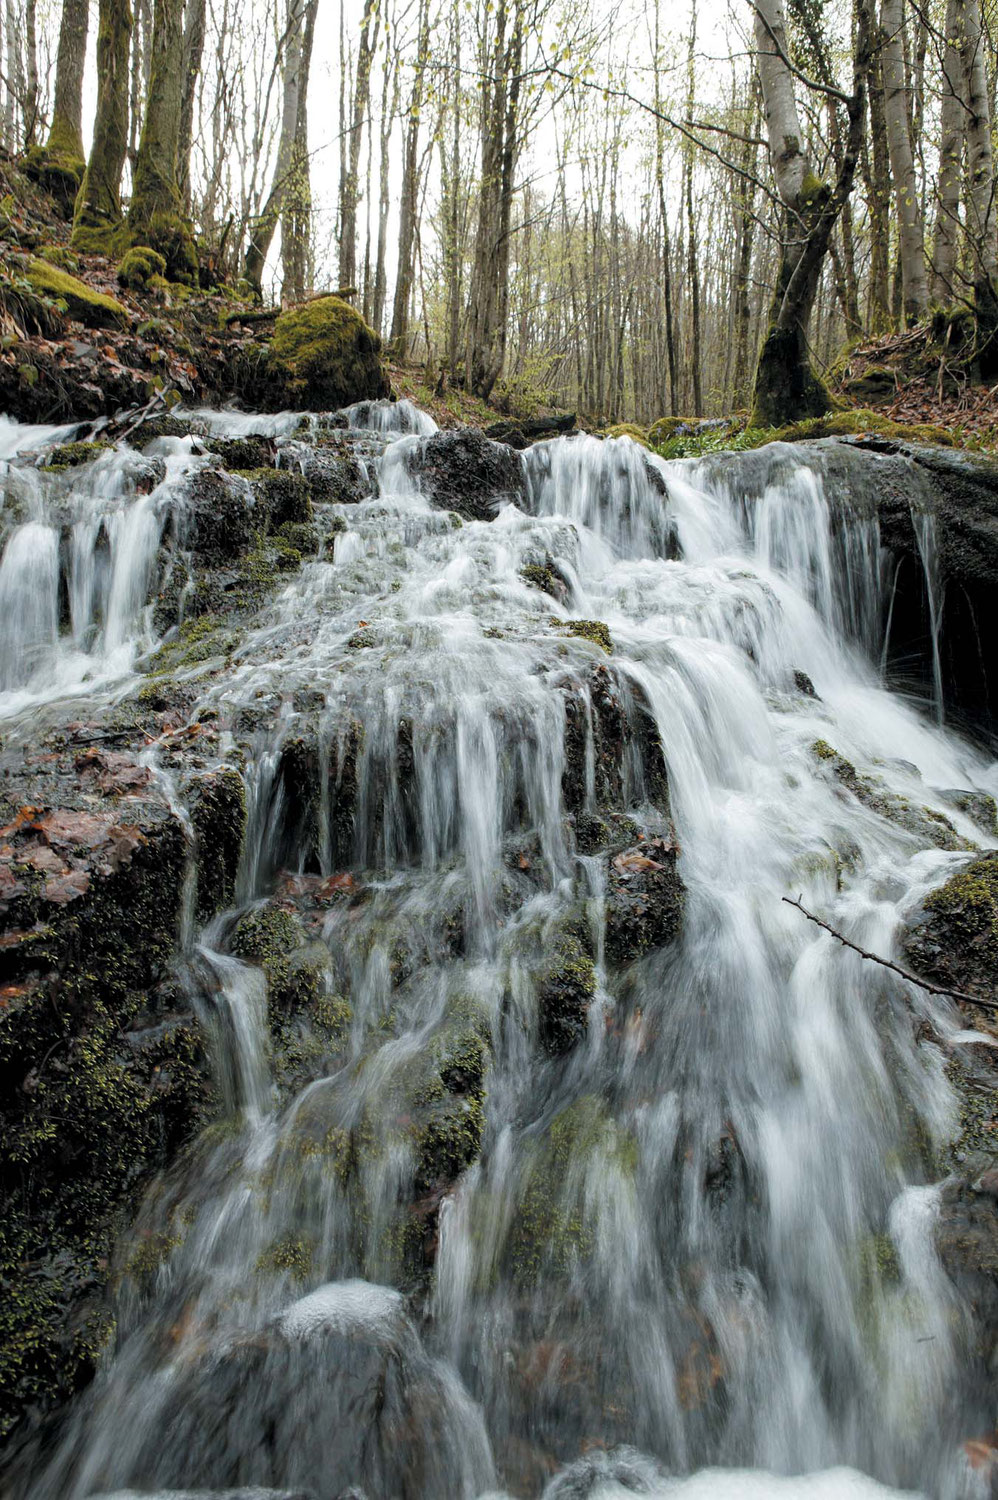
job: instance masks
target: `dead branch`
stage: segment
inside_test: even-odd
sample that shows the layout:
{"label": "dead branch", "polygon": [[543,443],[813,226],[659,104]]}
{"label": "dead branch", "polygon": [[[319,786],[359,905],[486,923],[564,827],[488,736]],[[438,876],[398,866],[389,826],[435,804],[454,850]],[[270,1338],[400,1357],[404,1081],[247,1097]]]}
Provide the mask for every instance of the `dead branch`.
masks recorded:
{"label": "dead branch", "polygon": [[893,972],[906,981],[934,995],[962,1001],[994,1011],[998,1010],[998,1002],[979,996],[933,984],[919,977],[890,960],[861,948],[817,916],[804,907],[800,897],[796,900],[784,896],[782,900],[801,912],[806,918],[827,932],[843,945],[856,953],[862,958],[876,963]]}

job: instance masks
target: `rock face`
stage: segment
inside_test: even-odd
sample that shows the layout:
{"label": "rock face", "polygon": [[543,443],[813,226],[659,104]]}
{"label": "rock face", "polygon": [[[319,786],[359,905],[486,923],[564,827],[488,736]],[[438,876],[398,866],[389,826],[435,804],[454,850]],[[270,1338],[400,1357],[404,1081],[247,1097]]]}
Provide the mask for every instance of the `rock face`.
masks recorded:
{"label": "rock face", "polygon": [[[213,1105],[200,1027],[167,967],[177,941],[186,854],[184,831],[133,752],[108,748],[105,738],[81,726],[67,740],[20,754],[5,751],[0,768],[0,796],[5,824],[0,833],[0,1279],[5,1287],[0,1324],[0,1430],[85,1383],[111,1330],[101,1301],[115,1238],[130,1218],[143,1185],[207,1117]],[[220,831],[206,814],[206,836],[216,841]]]}
{"label": "rock face", "polygon": [[488,521],[493,519],[501,503],[518,503],[525,494],[526,483],[522,465],[515,451],[501,443],[492,442],[475,428],[439,432],[421,441],[415,454],[409,457],[409,467],[432,504],[438,508],[455,512],[467,520]]}

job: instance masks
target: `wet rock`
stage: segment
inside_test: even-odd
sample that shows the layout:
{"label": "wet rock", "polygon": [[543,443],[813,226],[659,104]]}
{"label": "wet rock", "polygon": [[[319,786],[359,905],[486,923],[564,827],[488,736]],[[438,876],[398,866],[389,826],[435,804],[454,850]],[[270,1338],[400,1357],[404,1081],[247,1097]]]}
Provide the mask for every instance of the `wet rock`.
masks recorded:
{"label": "wet rock", "polygon": [[292,469],[259,468],[240,472],[240,476],[252,484],[261,512],[265,515],[268,529],[275,531],[287,523],[308,523],[312,518],[310,485],[304,475]]}
{"label": "wet rock", "polygon": [[489,441],[478,429],[462,429],[439,432],[421,441],[409,459],[409,468],[434,507],[455,512],[466,521],[492,521],[501,503],[521,503],[526,493],[526,481],[521,461],[511,449]]}
{"label": "wet rock", "polygon": [[[28,1410],[38,1414],[88,1381],[110,1330],[101,1299],[114,1239],[150,1175],[197,1129],[212,1105],[200,1028],[181,998],[165,981],[178,930],[186,855],[184,829],[156,793],[136,756],[98,743],[80,746],[65,737],[62,750],[42,752],[36,765],[5,754],[0,783],[5,803],[20,808],[0,833],[0,1215],[5,1226],[0,1247],[0,1276],[6,1288],[0,1347],[0,1430],[8,1432]],[[59,789],[64,801],[39,806],[39,795]]]}
{"label": "wet rock", "polygon": [[183,539],[201,562],[211,565],[240,557],[252,546],[255,534],[265,528],[267,516],[262,505],[256,505],[245,484],[218,471],[201,469],[190,477],[181,528]]}
{"label": "wet rock", "polygon": [[673,839],[653,836],[608,859],[606,906],[606,961],[615,964],[627,964],[655,949],[675,941],[681,932],[685,902],[685,889],[676,867],[678,850]]}
{"label": "wet rock", "polygon": [[909,920],[903,942],[903,962],[913,971],[938,984],[993,1000],[998,982],[998,853],[992,851],[974,859],[928,896]]}
{"label": "wet rock", "polygon": [[959,834],[945,815],[930,807],[918,804],[890,790],[879,776],[860,774],[856,767],[825,741],[819,739],[811,745],[812,757],[848,792],[869,809],[909,832],[925,843],[941,849],[956,851],[969,849],[973,846]]}
{"label": "wet rock", "polygon": [[796,690],[804,696],[812,698],[817,697],[813,682],[807,674],[800,670],[794,670],[793,675],[793,683]]}
{"label": "wet rock", "polygon": [[949,789],[938,794],[949,804],[963,812],[979,829],[989,837],[998,837],[998,808],[994,797],[980,791]]}
{"label": "wet rock", "polygon": [[276,450],[273,440],[265,436],[252,435],[244,437],[227,439],[213,438],[206,439],[204,445],[207,451],[218,456],[224,469],[231,471],[253,470],[272,467]]}
{"label": "wet rock", "polygon": [[538,1033],[542,1048],[549,1056],[556,1057],[568,1052],[584,1035],[587,1025],[589,1008],[596,992],[596,971],[592,960],[577,937],[567,936],[562,939],[552,960],[538,982]]}
{"label": "wet rock", "polygon": [[942,1190],[935,1242],[942,1264],[964,1298],[969,1309],[975,1357],[992,1380],[998,1364],[998,1202],[992,1185],[998,1166],[998,1157],[993,1157],[990,1166],[977,1176],[947,1181]]}
{"label": "wet rock", "polygon": [[202,922],[232,904],[246,825],[246,797],[242,778],[234,768],[227,767],[200,777],[188,794],[190,811],[197,843],[197,917]]}
{"label": "wet rock", "polygon": [[298,441],[286,443],[281,450],[282,462],[289,466],[296,466],[307,481],[314,500],[343,504],[355,504],[375,494],[375,485],[366,466],[357,457],[350,442],[330,435],[312,445]]}

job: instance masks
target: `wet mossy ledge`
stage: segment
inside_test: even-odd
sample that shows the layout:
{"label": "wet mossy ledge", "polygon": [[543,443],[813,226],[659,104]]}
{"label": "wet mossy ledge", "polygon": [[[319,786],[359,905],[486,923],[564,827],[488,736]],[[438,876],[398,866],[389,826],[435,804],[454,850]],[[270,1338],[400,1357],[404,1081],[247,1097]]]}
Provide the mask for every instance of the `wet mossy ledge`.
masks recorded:
{"label": "wet mossy ledge", "polygon": [[[82,739],[61,733],[28,753],[0,752],[0,917],[5,935],[0,951],[0,1409],[0,1435],[38,1419],[87,1383],[113,1330],[105,1297],[115,1242],[132,1219],[145,1186],[215,1114],[217,1103],[201,1025],[174,973],[189,855],[188,837],[176,814],[159,797],[140,758],[141,730],[132,749],[106,750],[81,728]],[[232,895],[246,817],[240,777],[216,771],[190,790],[197,839],[205,854],[197,905],[204,916]]]}

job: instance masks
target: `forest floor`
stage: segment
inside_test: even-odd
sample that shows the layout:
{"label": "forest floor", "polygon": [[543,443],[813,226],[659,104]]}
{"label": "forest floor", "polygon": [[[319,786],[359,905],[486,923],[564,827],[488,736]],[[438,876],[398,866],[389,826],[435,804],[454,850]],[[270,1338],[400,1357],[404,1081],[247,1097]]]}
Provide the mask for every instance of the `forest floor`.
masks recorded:
{"label": "forest floor", "polygon": [[[155,286],[122,286],[114,260],[76,254],[69,246],[70,225],[51,198],[27,180],[12,161],[0,158],[0,410],[25,421],[50,422],[95,419],[119,410],[219,399],[232,389],[231,371],[257,354],[273,328],[235,288],[222,284],[205,292],[162,282]],[[576,413],[582,429],[629,434],[667,457],[683,457],[723,447],[752,447],[778,436],[791,440],[847,432],[920,439],[975,449],[998,449],[998,387],[975,381],[966,319],[958,316],[900,333],[859,341],[846,350],[827,375],[837,408],[830,417],[780,430],[748,430],[745,412],[706,419],[669,417],[650,425],[608,423],[597,415]],[[429,412],[441,427],[534,424],[561,414],[539,394],[514,382],[498,386],[488,404],[420,367],[389,362],[392,391]],[[202,282],[220,279],[208,263],[202,269]]]}

